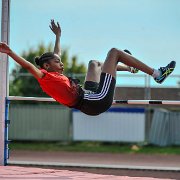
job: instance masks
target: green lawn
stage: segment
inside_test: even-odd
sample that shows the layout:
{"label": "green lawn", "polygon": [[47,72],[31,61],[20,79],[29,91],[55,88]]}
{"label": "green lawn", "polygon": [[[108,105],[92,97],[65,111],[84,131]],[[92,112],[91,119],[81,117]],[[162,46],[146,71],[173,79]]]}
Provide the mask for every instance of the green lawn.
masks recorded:
{"label": "green lawn", "polygon": [[154,154],[179,154],[180,156],[180,146],[160,147],[156,146],[144,145],[145,146],[128,144],[110,143],[90,142],[85,142],[67,143],[47,142],[48,143],[42,142],[11,142],[9,146],[11,150],[20,150],[49,151],[62,151],[81,152],[100,152],[119,153],[135,153]]}

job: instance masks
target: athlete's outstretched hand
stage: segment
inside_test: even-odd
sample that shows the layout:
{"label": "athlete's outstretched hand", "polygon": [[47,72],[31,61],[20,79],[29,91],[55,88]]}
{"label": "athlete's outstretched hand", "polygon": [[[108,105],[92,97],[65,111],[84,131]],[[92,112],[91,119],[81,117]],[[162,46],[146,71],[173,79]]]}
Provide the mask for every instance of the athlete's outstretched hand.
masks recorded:
{"label": "athlete's outstretched hand", "polygon": [[57,21],[57,24],[55,23],[53,19],[52,18],[51,22],[50,26],[49,26],[51,30],[52,30],[55,35],[60,37],[61,35],[61,29],[59,24]]}
{"label": "athlete's outstretched hand", "polygon": [[6,43],[2,42],[0,42],[0,52],[3,53],[10,54],[12,50],[10,48]]}

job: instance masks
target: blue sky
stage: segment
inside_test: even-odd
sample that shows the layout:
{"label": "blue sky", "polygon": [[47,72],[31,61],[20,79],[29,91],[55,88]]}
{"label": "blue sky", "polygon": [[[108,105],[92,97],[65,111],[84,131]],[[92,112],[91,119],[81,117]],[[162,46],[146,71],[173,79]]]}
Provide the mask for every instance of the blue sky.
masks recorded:
{"label": "blue sky", "polygon": [[[174,72],[174,74],[180,74],[180,66],[178,65],[180,57],[180,0],[93,0],[89,1],[85,0],[17,0],[11,0],[11,17],[10,44],[12,49],[19,54],[30,48],[36,48],[39,43],[43,42],[46,44],[53,43],[55,38],[49,28],[50,19],[54,18],[56,22],[59,21],[62,29],[62,35],[61,40],[62,48],[68,48],[70,55],[77,55],[79,62],[84,62],[86,65],[90,59],[95,59],[104,60],[109,49],[115,47],[122,49],[126,48],[132,51],[133,55],[152,67],[157,68],[166,65],[171,60],[177,60],[177,67]],[[11,61],[11,67],[13,65]]]}

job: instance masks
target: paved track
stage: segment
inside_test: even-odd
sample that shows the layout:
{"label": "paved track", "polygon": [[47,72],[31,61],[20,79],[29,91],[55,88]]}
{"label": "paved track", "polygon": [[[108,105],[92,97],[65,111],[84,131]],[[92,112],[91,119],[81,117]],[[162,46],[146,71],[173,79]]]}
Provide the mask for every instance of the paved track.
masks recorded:
{"label": "paved track", "polygon": [[86,172],[107,175],[113,175],[121,177],[121,176],[136,177],[144,177],[143,179],[148,177],[168,179],[168,178],[173,179],[180,179],[180,156],[174,155],[154,155],[132,154],[122,154],[100,153],[91,153],[69,152],[53,152],[19,151],[11,151],[11,157],[9,161],[10,164],[27,166],[32,165],[40,166],[44,168],[48,166],[54,169],[63,170],[68,170],[82,172]]}

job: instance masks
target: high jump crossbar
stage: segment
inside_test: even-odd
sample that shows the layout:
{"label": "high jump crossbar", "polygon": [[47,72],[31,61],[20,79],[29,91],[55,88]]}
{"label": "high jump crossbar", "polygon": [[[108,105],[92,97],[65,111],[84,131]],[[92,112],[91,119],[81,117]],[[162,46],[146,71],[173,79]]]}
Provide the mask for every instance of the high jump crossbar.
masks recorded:
{"label": "high jump crossbar", "polygon": [[[118,104],[122,104],[139,105],[146,105],[150,104],[159,105],[180,105],[180,101],[176,100],[178,101],[172,100],[114,100],[113,103],[113,105]],[[8,99],[6,100],[12,101],[16,101],[14,100],[21,101],[31,101],[48,102],[54,102],[56,101],[52,98],[40,97],[30,97],[14,96],[10,96],[6,98]]]}

